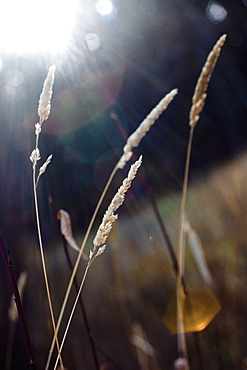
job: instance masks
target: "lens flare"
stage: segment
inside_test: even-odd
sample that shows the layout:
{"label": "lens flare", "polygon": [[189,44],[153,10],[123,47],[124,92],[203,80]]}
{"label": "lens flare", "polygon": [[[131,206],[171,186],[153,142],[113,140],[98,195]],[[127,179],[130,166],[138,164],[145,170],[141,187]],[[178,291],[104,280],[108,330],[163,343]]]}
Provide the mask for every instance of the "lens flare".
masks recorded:
{"label": "lens flare", "polygon": [[101,16],[105,16],[109,15],[114,11],[114,7],[112,1],[108,0],[100,0],[96,2],[95,7],[98,12]]}
{"label": "lens flare", "polygon": [[210,1],[208,4],[206,11],[206,14],[209,19],[214,23],[219,23],[225,20],[227,16],[227,12],[223,5],[215,1]]}

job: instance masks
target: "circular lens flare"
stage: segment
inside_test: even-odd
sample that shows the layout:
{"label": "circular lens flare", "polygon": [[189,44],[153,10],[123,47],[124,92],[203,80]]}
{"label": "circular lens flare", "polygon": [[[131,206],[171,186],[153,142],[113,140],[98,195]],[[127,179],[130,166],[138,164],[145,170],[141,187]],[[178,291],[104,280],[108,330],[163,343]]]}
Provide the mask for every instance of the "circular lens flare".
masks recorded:
{"label": "circular lens flare", "polygon": [[98,12],[101,16],[105,16],[109,15],[114,11],[114,7],[112,1],[108,0],[100,0],[96,2],[95,7]]}
{"label": "circular lens flare", "polygon": [[206,14],[209,19],[214,23],[219,23],[225,20],[227,16],[227,12],[223,5],[215,1],[209,1],[206,11]]}

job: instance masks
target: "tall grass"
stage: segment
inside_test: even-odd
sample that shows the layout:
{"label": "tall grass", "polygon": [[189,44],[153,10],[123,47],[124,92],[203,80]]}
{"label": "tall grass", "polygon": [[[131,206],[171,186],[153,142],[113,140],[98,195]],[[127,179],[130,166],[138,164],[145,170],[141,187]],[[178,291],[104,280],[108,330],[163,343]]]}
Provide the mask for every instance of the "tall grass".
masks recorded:
{"label": "tall grass", "polygon": [[[205,102],[208,84],[217,61],[220,54],[221,49],[224,44],[227,35],[222,35],[210,53],[208,57],[197,82],[192,100],[192,107],[191,107],[189,124],[190,128],[185,167],[181,204],[178,235],[178,265],[177,288],[177,308],[178,312],[177,319],[178,341],[178,349],[181,356],[187,359],[187,355],[186,344],[184,334],[184,322],[183,307],[186,294],[184,290],[183,279],[184,250],[185,218],[186,199],[187,195],[189,171],[193,137],[195,128],[198,121]],[[188,368],[187,364],[184,368]]]}
{"label": "tall grass", "polygon": [[57,324],[57,330],[52,341],[46,366],[46,370],[48,370],[52,353],[54,348],[55,342],[55,336],[60,327],[66,306],[75,276],[77,270],[86,244],[92,228],[100,207],[108,189],[118,169],[122,169],[130,159],[133,153],[132,151],[133,147],[138,146],[141,140],[149,130],[158,118],[161,113],[167,108],[169,104],[177,93],[177,89],[174,89],[163,98],[138,127],[136,131],[128,138],[126,144],[123,149],[123,153],[119,161],[118,161],[111,174],[97,204],[83,240],[77,259],[75,263],[73,272],[70,279],[63,302],[60,312]]}
{"label": "tall grass", "polygon": [[[38,175],[36,174],[37,164],[41,158],[39,148],[39,139],[41,132],[43,123],[49,118],[51,107],[51,102],[56,66],[51,66],[46,77],[40,97],[38,107],[39,122],[35,124],[35,148],[31,154],[30,159],[33,164],[33,186],[34,200],[36,220],[38,236],[42,265],[44,277],[47,296],[55,339],[59,355],[60,355],[60,351],[57,335],[54,313],[50,290],[45,258],[42,238],[40,221],[38,201],[37,190],[38,183],[41,176],[45,172],[47,167],[51,161],[53,155],[50,155],[39,169]],[[61,367],[63,370],[63,364],[61,356],[60,357]]]}
{"label": "tall grass", "polygon": [[[51,293],[49,276],[47,270],[42,237],[42,221],[40,221],[37,188],[41,177],[45,172],[52,159],[52,155],[48,156],[45,162],[37,169],[38,164],[41,158],[39,148],[39,142],[43,124],[50,116],[52,94],[55,75],[55,65],[49,69],[40,98],[38,108],[39,121],[35,126],[35,147],[30,156],[33,172],[32,176],[35,211],[39,246],[48,304],[54,334],[50,346],[45,368],[47,370],[51,368],[52,355],[56,344],[57,350],[57,357],[53,368],[56,369],[60,359],[60,366],[63,370],[62,352],[74,313],[81,295],[88,272],[94,261],[98,257],[105,251],[107,241],[114,223],[117,219],[116,211],[124,203],[125,195],[137,174],[142,162],[142,156],[132,165],[128,174],[117,191],[105,213],[93,240],[93,246],[90,250],[87,263],[67,321],[63,319],[66,307],[67,308],[73,284],[90,235],[100,208],[111,183],[117,171],[124,168],[133,155],[133,149],[138,146],[141,141],[161,114],[173,100],[178,91],[174,89],[163,98],[144,120],[127,140],[123,148],[123,152],[112,172],[101,195],[87,229],[77,256],[57,319],[55,317],[53,301],[54,297]],[[185,167],[179,222],[177,252],[175,263],[177,267],[177,325],[178,355],[173,365],[175,369],[189,369],[189,357],[187,351],[184,323],[184,303],[186,296],[184,281],[184,238],[186,231],[192,233],[192,228],[185,224],[186,203],[188,187],[190,160],[194,130],[198,121],[205,102],[207,87],[226,37],[224,34],[218,41],[209,55],[198,80],[192,100],[189,123],[190,129]],[[152,346],[145,337],[139,336],[139,345],[144,343],[156,361],[156,356]],[[148,368],[148,361],[143,359],[143,352],[138,357],[144,368]],[[65,326],[64,332],[60,336],[60,331],[62,322]],[[162,220],[157,218],[158,222],[162,225]]]}

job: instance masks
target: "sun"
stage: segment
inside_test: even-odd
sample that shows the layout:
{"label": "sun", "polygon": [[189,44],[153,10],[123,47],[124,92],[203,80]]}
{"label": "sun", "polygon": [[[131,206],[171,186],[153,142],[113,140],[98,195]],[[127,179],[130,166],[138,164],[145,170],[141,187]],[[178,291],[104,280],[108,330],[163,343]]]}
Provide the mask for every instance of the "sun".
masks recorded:
{"label": "sun", "polygon": [[77,0],[0,0],[0,50],[7,52],[33,53],[34,52],[47,51],[55,53],[64,49],[67,45],[75,23],[77,4]]}

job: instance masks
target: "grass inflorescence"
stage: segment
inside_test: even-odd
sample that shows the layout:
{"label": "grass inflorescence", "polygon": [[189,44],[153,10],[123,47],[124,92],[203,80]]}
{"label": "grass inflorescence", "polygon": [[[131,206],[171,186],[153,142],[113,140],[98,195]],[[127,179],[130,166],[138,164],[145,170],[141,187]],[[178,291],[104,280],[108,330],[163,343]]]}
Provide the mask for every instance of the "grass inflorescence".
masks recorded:
{"label": "grass inflorescence", "polygon": [[[97,353],[100,349],[100,344],[95,343],[83,302],[80,303],[85,282],[88,272],[96,258],[103,254],[109,241],[112,230],[118,217],[116,213],[125,200],[125,196],[135,178],[138,177],[138,170],[145,158],[139,157],[130,167],[128,174],[116,192],[104,214],[101,222],[95,234],[88,257],[85,251],[103,201],[117,171],[122,171],[132,157],[134,148],[138,146],[142,140],[163,112],[169,105],[178,93],[178,89],[173,89],[165,96],[127,139],[120,157],[112,171],[98,201],[80,247],[77,244],[73,235],[70,216],[66,211],[61,209],[58,213],[61,234],[65,252],[70,270],[70,277],[59,312],[55,314],[53,302],[56,298],[55,293],[51,291],[50,282],[42,236],[42,222],[39,215],[39,203],[37,191],[40,182],[48,167],[53,165],[52,160],[54,153],[49,155],[38,169],[42,154],[39,148],[39,143],[44,121],[48,120],[51,110],[56,67],[51,65],[43,86],[38,105],[38,111],[39,121],[34,125],[35,131],[35,144],[30,156],[32,164],[32,178],[36,221],[39,247],[51,323],[53,330],[53,337],[48,339],[50,345],[45,367],[46,370],[52,368],[56,369],[60,360],[60,369],[65,369],[65,365],[69,368],[69,364],[64,365],[62,360],[65,341],[68,334],[77,304],[81,304],[85,323],[88,329],[87,333],[90,337],[95,369],[100,369]],[[153,195],[149,198],[169,251],[176,277],[176,296],[177,302],[176,311],[177,355],[173,363],[175,369],[189,369],[190,363],[186,342],[186,337],[184,325],[185,319],[184,307],[189,295],[188,285],[185,278],[185,238],[187,233],[196,263],[206,286],[213,288],[213,278],[210,273],[202,248],[199,236],[186,218],[186,206],[191,152],[194,130],[197,124],[205,102],[208,84],[227,36],[223,35],[218,41],[210,53],[199,77],[192,100],[192,104],[189,119],[189,126],[190,130],[186,158],[179,219],[177,249],[174,248],[174,244],[169,237]],[[153,346],[148,341],[143,329],[139,324],[135,324],[132,342],[137,349],[137,357],[142,368],[159,368],[157,355]],[[87,262],[79,283],[76,275],[82,258]],[[78,256],[72,264],[67,248],[67,244],[75,250]],[[10,321],[16,322],[16,311],[11,302]],[[73,285],[76,290],[76,297],[72,300],[71,293]],[[57,350],[56,359],[53,365],[52,363],[55,345]],[[18,306],[18,313],[21,312],[21,303],[19,297]],[[70,306],[70,313],[66,317],[65,310]],[[15,294],[18,294],[18,287],[14,284]],[[149,363],[148,356],[152,357],[153,365]],[[2,245],[3,254],[5,259],[4,249]],[[22,291],[24,282],[19,290]],[[7,353],[12,353],[10,348]],[[9,357],[7,363],[11,363]]]}

